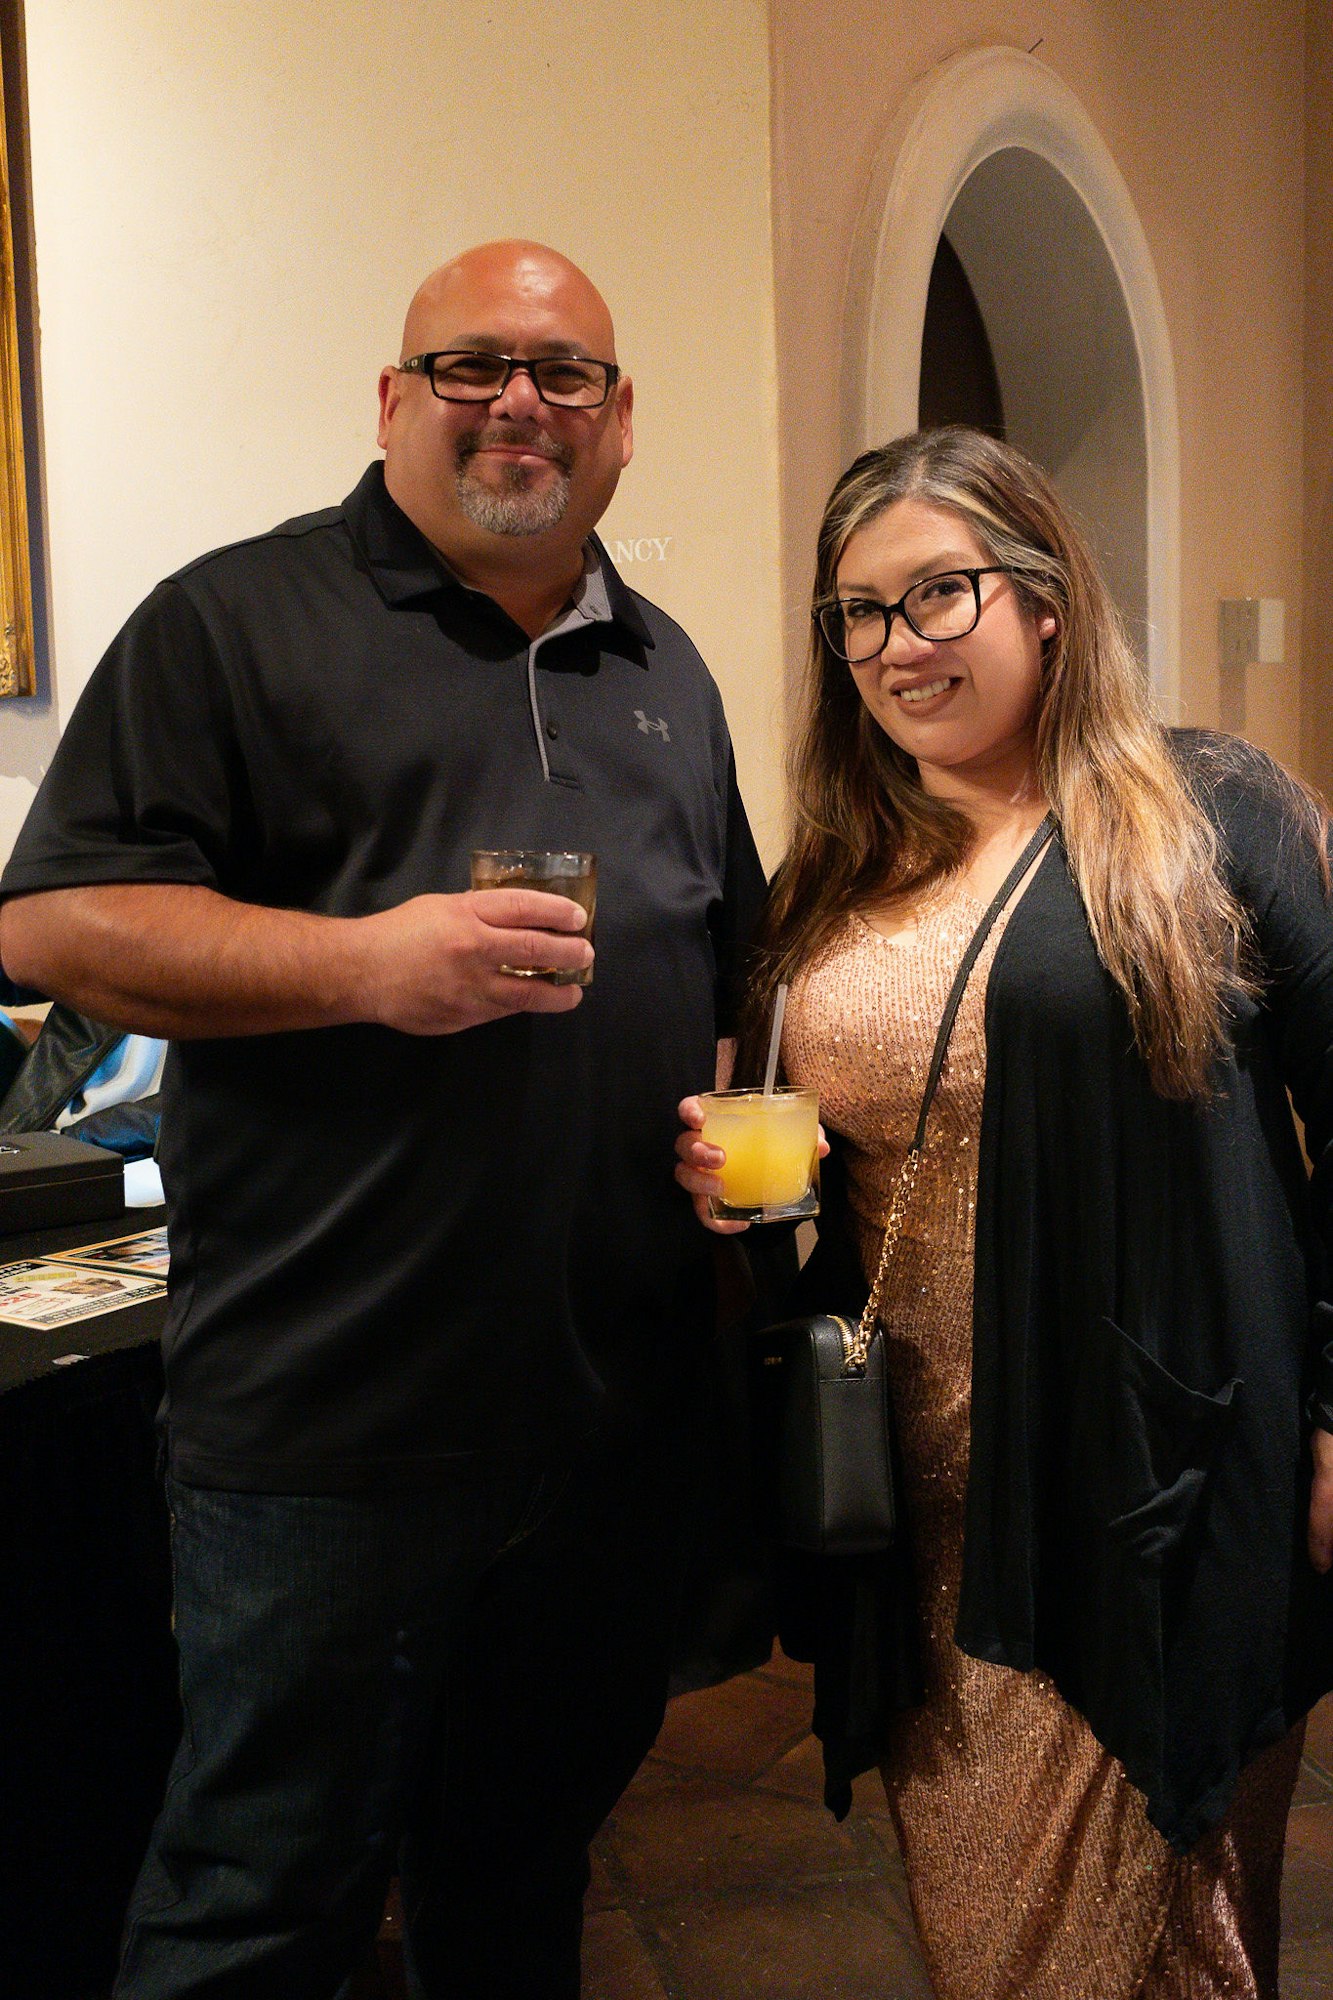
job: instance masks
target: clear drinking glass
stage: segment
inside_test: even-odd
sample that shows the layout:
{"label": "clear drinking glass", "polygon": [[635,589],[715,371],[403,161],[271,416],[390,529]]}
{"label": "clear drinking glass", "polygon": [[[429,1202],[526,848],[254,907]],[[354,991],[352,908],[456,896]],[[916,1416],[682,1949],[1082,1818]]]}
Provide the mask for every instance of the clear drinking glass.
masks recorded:
{"label": "clear drinking glass", "polygon": [[781,1087],[768,1095],[757,1089],[734,1089],[700,1093],[704,1113],[703,1140],[724,1150],[727,1159],[719,1171],[723,1195],[709,1197],[713,1218],[760,1222],[811,1216],[819,1213],[817,1169],[818,1125],[818,1094],[815,1090]]}
{"label": "clear drinking glass", "polygon": [[[596,856],[590,853],[537,850],[477,850],[471,854],[471,888],[476,889],[527,887],[567,897],[580,904],[587,913],[587,923],[581,935],[592,942],[596,895]],[[581,970],[562,970],[501,966],[501,970],[515,976],[541,979],[556,985],[589,985],[592,979],[592,967]]]}

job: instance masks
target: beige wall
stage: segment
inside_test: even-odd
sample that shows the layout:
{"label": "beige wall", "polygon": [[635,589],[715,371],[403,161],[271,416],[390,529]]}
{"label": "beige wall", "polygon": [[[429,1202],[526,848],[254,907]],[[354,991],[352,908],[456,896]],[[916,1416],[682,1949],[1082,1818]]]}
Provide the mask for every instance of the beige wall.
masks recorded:
{"label": "beige wall", "polygon": [[[1302,0],[1250,0],[1242,7],[1197,0],[1150,7],[1141,0],[1067,0],[1057,11],[1028,0],[943,0],[926,11],[906,0],[842,0],[833,34],[827,14],[799,0],[772,0],[775,275],[783,459],[783,591],[790,656],[801,647],[815,524],[840,460],[836,358],[843,343],[842,302],[857,216],[879,149],[908,90],[936,65],[968,48],[1000,44],[1035,52],[1075,93],[1101,133],[1128,187],[1151,249],[1174,349],[1181,433],[1182,711],[1186,720],[1217,721],[1216,600],[1245,594],[1283,597],[1288,605],[1287,658],[1300,659],[1304,19]],[[1299,755],[1299,671],[1289,667],[1251,670],[1248,732],[1285,757]]]}
{"label": "beige wall", "polygon": [[[627,544],[626,578],[687,623],[727,697],[746,797],[771,853],[777,830],[778,639],[775,378],[771,281],[766,9],[762,0],[698,0],[666,19],[652,0],[566,0],[557,16],[534,0],[482,9],[458,0],[172,0],[29,0],[27,42],[55,681],[62,720],[121,619],[161,575],[203,549],[343,496],[372,455],[375,374],[395,351],[406,295],[428,267],[469,242],[515,232],[550,240],[583,262],[609,296],[638,392],[638,453],[604,526],[609,541]],[[0,714],[0,856],[7,851],[40,767],[16,716]]]}
{"label": "beige wall", "polygon": [[[1250,674],[1249,731],[1283,755],[1299,754],[1299,662],[1307,675],[1305,756],[1312,770],[1333,775],[1325,670],[1333,629],[1319,588],[1310,607],[1323,635],[1302,646],[1300,592],[1302,517],[1314,576],[1333,574],[1333,435],[1326,388],[1333,358],[1329,0],[1194,0],[1068,0],[1055,16],[1035,0],[839,0],[832,11],[793,0],[696,0],[665,13],[647,0],[568,0],[557,36],[536,0],[483,11],[454,0],[302,0],[280,10],[248,0],[29,0],[27,34],[56,712],[62,719],[123,616],[160,575],[200,550],[342,494],[372,453],[374,374],[395,346],[403,300],[422,270],[464,243],[511,230],[549,238],[583,261],[610,296],[639,392],[639,451],[604,526],[630,580],[685,621],[714,667],[729,705],[745,793],[769,859],[781,842],[781,655],[801,652],[814,522],[842,457],[838,392],[843,292],[858,212],[881,144],[911,83],[960,50],[997,43],[1038,51],[1093,118],[1129,188],[1156,265],[1174,350],[1181,426],[1183,714],[1217,719],[1216,600],[1270,594],[1288,601],[1288,666]],[[0,711],[0,857],[6,852],[51,742],[50,720],[18,703]],[[1312,403],[1307,466],[1301,460],[1303,393]],[[1306,33],[1316,59],[1304,92]]]}
{"label": "beige wall", "polygon": [[1333,798],[1333,4],[1328,0],[1307,0],[1307,32],[1305,306],[1305,522],[1306,634],[1303,665],[1303,750],[1306,773]]}

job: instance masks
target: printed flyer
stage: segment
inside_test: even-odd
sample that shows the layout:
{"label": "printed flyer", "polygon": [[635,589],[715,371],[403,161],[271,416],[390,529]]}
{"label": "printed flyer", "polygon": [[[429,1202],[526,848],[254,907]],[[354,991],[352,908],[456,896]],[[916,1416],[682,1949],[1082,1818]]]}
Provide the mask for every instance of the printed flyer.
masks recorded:
{"label": "printed flyer", "polygon": [[125,1237],[51,1253],[51,1261],[141,1273],[166,1279],[169,1261],[166,1226]]}
{"label": "printed flyer", "polygon": [[27,1260],[0,1266],[0,1321],[35,1330],[51,1330],[135,1303],[160,1297],[166,1289],[160,1279],[139,1272],[88,1268],[53,1259]]}

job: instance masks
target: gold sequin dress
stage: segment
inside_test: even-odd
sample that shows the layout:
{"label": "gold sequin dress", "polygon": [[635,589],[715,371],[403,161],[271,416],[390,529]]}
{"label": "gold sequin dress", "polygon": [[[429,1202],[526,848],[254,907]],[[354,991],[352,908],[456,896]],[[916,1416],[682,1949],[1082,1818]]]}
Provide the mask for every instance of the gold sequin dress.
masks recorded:
{"label": "gold sequin dress", "polygon": [[[954,1646],[969,1443],[973,1239],[977,1150],[985,1072],[984,997],[1002,918],[971,974],[930,1118],[924,1159],[882,1313],[924,1615],[925,1705],[900,1718],[883,1774],[903,1856],[926,1964],[940,2000],[1277,2000],[1278,1897],[1285,1823],[1300,1756],[1299,1731],[1249,1765],[1224,1825],[1182,1860],[1147,1821],[1143,1798],[1045,1677],[974,1660]],[[956,969],[982,911],[959,886],[943,884],[921,904],[915,930],[889,940],[855,917],[791,986],[782,1050],[790,1081],[819,1090],[822,1120],[846,1139],[852,1219],[867,1277],[873,1275],[890,1195],[918,1110],[939,1020]]]}

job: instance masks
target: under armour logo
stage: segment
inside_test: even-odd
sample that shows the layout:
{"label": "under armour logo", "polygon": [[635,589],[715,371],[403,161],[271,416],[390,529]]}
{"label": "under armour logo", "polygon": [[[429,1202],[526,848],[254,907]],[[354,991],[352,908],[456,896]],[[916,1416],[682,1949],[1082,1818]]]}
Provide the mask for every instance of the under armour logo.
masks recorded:
{"label": "under armour logo", "polygon": [[659,733],[664,743],[670,741],[668,725],[665,719],[651,720],[641,708],[634,710],[637,721],[637,727],[640,733]]}

